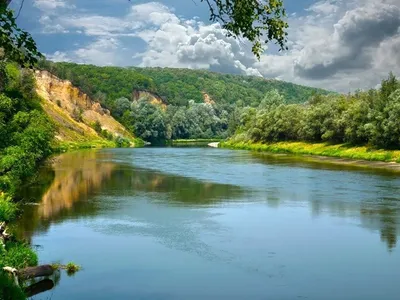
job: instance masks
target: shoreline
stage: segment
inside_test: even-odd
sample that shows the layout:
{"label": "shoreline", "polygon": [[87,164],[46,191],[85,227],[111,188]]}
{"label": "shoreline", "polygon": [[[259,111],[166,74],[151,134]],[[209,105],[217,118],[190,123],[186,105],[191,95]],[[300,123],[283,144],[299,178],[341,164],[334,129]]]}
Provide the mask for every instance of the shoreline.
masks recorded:
{"label": "shoreline", "polygon": [[[236,143],[227,141],[219,143],[219,148],[224,148],[238,150],[245,150],[277,156],[287,155],[300,158],[309,162],[324,163],[335,165],[340,165],[352,167],[377,169],[384,170],[396,173],[400,173],[400,165],[399,160],[400,154],[400,150],[372,150],[365,147],[349,147],[342,145],[315,144],[302,142],[283,142],[267,144],[253,143],[243,143],[245,142]],[[330,151],[333,149],[337,150],[334,152]]]}

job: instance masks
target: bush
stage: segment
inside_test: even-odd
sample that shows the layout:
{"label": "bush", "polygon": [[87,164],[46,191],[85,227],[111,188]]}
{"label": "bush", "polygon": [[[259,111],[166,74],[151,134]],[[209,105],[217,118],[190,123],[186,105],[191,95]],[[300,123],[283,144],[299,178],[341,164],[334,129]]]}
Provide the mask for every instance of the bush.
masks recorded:
{"label": "bush", "polygon": [[130,144],[129,140],[126,139],[120,136],[117,136],[115,140],[116,146],[120,148],[127,147],[131,146],[130,145]]}
{"label": "bush", "polygon": [[93,125],[93,129],[98,133],[100,134],[102,131],[101,125],[99,121],[97,119],[96,121]]}
{"label": "bush", "polygon": [[17,205],[11,201],[11,198],[7,197],[4,195],[0,195],[0,222],[3,221],[10,221],[15,218],[17,211]]}

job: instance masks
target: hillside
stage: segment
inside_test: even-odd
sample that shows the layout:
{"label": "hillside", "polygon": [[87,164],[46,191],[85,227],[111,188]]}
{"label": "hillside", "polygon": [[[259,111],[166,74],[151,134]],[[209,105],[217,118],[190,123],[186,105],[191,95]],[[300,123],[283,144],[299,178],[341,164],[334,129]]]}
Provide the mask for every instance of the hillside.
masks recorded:
{"label": "hillside", "polygon": [[107,109],[102,108],[98,102],[94,101],[87,95],[72,85],[70,81],[61,80],[55,76],[45,71],[35,71],[36,91],[42,100],[41,104],[44,110],[56,126],[56,133],[55,138],[61,142],[86,143],[95,142],[106,142],[113,137],[119,136],[129,140],[133,139],[132,135],[118,122],[112,117]]}
{"label": "hillside", "polygon": [[267,92],[274,89],[284,96],[288,103],[303,103],[314,93],[327,94],[328,91],[298,85],[281,81],[256,77],[224,74],[201,70],[166,68],[142,68],[100,67],[92,65],[85,65],[70,63],[54,63],[47,61],[41,61],[40,67],[51,72],[61,78],[69,80],[87,94],[102,101],[109,109],[117,98],[124,97],[132,100],[136,90],[152,92],[158,97],[162,98],[164,102],[174,105],[186,105],[189,100],[193,100],[198,103],[203,102],[207,96],[218,104],[234,104],[240,101],[244,105],[257,106]]}
{"label": "hillside", "polygon": [[[243,112],[249,108],[256,108],[269,99],[282,99],[283,103],[289,104],[306,102],[315,94],[331,94],[326,91],[275,80],[268,80],[256,77],[223,74],[202,70],[176,69],[171,68],[103,67],[70,63],[55,63],[41,60],[40,67],[46,75],[50,73],[70,82],[89,97],[96,100],[132,133],[146,141],[155,144],[162,144],[171,139],[221,139],[232,135],[245,120],[241,119]],[[69,115],[74,113],[69,106]],[[51,102],[53,103],[59,99],[55,98]]]}

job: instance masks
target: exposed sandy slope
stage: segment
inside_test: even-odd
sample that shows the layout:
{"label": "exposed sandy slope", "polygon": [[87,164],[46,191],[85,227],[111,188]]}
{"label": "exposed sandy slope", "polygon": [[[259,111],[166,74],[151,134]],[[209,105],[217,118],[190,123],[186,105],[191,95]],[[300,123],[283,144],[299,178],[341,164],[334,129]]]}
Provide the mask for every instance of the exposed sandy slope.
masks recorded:
{"label": "exposed sandy slope", "polygon": [[110,132],[115,136],[122,136],[129,139],[133,138],[126,129],[110,115],[109,111],[101,107],[99,103],[91,99],[85,93],[81,92],[78,88],[74,87],[70,81],[62,80],[46,71],[36,71],[35,75],[37,86],[37,92],[44,100],[42,105],[50,117],[55,121],[58,131],[56,138],[63,141],[89,141],[95,139],[102,139],[92,127],[97,120],[101,124],[101,128]]}

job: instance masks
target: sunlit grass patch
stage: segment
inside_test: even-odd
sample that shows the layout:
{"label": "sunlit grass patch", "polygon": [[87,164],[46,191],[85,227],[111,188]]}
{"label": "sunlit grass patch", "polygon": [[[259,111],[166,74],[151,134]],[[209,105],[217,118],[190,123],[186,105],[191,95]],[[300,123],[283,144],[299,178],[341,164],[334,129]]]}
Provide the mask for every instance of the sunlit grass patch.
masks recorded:
{"label": "sunlit grass patch", "polygon": [[388,150],[376,149],[365,146],[353,146],[345,144],[312,143],[300,142],[281,142],[265,144],[259,143],[227,141],[220,143],[220,147],[229,148],[275,153],[279,153],[309,155],[325,156],[330,157],[345,158],[359,160],[394,162],[400,162],[400,150]]}

